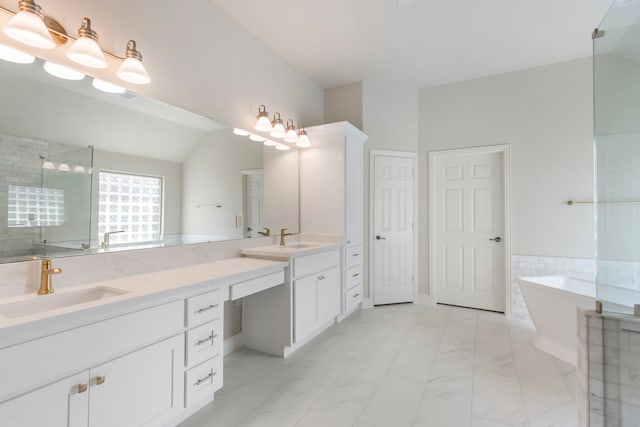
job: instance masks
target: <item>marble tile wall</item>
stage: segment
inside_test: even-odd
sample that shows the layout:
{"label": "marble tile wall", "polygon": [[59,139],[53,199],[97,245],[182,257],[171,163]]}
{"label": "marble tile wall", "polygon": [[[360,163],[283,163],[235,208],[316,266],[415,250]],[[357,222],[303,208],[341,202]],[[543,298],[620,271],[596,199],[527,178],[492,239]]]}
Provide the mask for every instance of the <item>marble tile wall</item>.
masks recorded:
{"label": "marble tile wall", "polygon": [[[47,154],[47,146],[46,142],[4,134],[0,134],[0,177],[0,240],[7,244],[0,248],[0,257],[20,255],[31,251],[35,242],[40,242],[40,227],[8,227],[8,210],[9,194],[8,185],[34,186],[38,187],[41,183],[41,155]],[[10,251],[5,249],[11,247]]]}
{"label": "marble tile wall", "polygon": [[601,316],[592,311],[578,310],[579,331],[578,398],[580,419],[587,419],[589,427],[628,427],[640,425],[640,319],[632,317],[606,313]]}
{"label": "marble tile wall", "polygon": [[590,281],[595,281],[595,260],[591,259],[569,258],[537,256],[519,255],[513,255],[511,258],[511,292],[512,316],[517,319],[526,320],[529,316],[523,297],[516,279],[520,277],[556,275],[562,275]]}

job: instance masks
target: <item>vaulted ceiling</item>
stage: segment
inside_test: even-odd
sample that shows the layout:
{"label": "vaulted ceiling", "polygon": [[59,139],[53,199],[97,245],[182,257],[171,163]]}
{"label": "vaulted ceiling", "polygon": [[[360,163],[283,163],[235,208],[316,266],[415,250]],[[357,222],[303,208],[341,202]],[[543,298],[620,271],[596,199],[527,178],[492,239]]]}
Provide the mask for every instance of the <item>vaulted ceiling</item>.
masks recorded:
{"label": "vaulted ceiling", "polygon": [[297,0],[210,0],[288,62],[326,88],[372,79],[380,79],[414,87],[426,87],[591,56],[591,34],[611,5],[612,0]]}

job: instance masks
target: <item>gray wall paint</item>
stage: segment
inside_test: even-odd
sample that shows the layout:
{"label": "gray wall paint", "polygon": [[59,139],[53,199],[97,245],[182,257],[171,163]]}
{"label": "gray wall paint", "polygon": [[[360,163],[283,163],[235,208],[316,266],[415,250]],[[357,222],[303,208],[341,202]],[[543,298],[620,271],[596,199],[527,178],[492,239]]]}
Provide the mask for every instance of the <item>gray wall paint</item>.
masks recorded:
{"label": "gray wall paint", "polygon": [[591,58],[578,60],[473,80],[420,91],[420,258],[420,293],[428,293],[428,271],[426,259],[428,252],[428,151],[441,150],[510,143],[511,149],[511,216],[512,250],[514,254],[585,258],[594,258],[594,224],[592,205],[567,206],[566,200],[593,200],[592,71]]}

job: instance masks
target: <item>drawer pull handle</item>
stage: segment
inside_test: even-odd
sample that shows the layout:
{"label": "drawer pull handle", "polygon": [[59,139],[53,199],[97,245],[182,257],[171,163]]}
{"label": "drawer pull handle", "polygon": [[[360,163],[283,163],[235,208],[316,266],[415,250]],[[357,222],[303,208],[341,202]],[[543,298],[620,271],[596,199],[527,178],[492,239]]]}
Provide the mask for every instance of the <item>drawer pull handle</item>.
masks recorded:
{"label": "drawer pull handle", "polygon": [[359,273],[355,273],[351,276],[353,277],[354,277],[354,278],[359,276],[361,274]]}
{"label": "drawer pull handle", "polygon": [[209,341],[212,341],[212,343],[214,339],[218,337],[218,335],[215,335],[213,334],[208,337],[200,340],[195,343],[196,346],[199,346]]}
{"label": "drawer pull handle", "polygon": [[208,306],[200,309],[196,311],[197,314],[202,313],[213,309],[219,307],[219,304],[212,304]]}
{"label": "drawer pull handle", "polygon": [[357,293],[353,295],[353,298],[356,298],[360,296],[360,293]]}
{"label": "drawer pull handle", "polygon": [[105,375],[101,375],[96,377],[96,384],[99,385],[103,384],[105,382],[106,378],[106,376]]}
{"label": "drawer pull handle", "polygon": [[82,383],[77,385],[79,395],[80,394],[86,392],[88,388],[88,384],[86,383]]}
{"label": "drawer pull handle", "polygon": [[352,256],[356,257],[360,256],[360,253],[356,253],[352,254]]}
{"label": "drawer pull handle", "polygon": [[217,372],[215,372],[211,371],[208,375],[203,378],[197,380],[195,384],[197,386],[209,380],[217,374]]}

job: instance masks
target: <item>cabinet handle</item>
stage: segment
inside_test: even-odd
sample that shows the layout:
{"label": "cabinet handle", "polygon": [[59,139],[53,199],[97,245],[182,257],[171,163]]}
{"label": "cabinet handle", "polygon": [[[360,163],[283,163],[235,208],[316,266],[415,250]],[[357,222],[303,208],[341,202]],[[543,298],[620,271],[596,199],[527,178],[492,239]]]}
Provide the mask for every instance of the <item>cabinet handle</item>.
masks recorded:
{"label": "cabinet handle", "polygon": [[216,372],[211,371],[208,375],[203,378],[197,380],[195,384],[196,386],[208,381],[210,379],[218,373]]}
{"label": "cabinet handle", "polygon": [[196,347],[197,346],[201,345],[209,341],[212,341],[212,343],[214,339],[218,337],[218,335],[215,335],[213,334],[208,337],[200,340],[195,343]]}
{"label": "cabinet handle", "polygon": [[318,280],[324,280],[327,278],[323,275],[319,275],[321,276],[318,276]]}
{"label": "cabinet handle", "polygon": [[202,313],[218,307],[220,305],[218,304],[213,304],[206,307],[200,309],[196,311],[197,314]]}
{"label": "cabinet handle", "polygon": [[352,256],[356,257],[360,256],[360,253],[356,253],[352,254]]}
{"label": "cabinet handle", "polygon": [[354,277],[354,278],[359,276],[361,274],[358,273],[356,273],[351,276]]}
{"label": "cabinet handle", "polygon": [[82,383],[77,385],[78,390],[78,394],[80,394],[86,392],[88,388],[88,384],[86,383]]}
{"label": "cabinet handle", "polygon": [[354,293],[353,298],[356,298],[361,295],[358,293],[356,294],[355,295]]}
{"label": "cabinet handle", "polygon": [[103,384],[105,382],[106,378],[106,376],[105,375],[101,375],[96,377],[96,384],[99,385]]}

